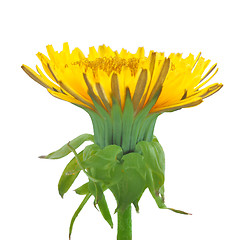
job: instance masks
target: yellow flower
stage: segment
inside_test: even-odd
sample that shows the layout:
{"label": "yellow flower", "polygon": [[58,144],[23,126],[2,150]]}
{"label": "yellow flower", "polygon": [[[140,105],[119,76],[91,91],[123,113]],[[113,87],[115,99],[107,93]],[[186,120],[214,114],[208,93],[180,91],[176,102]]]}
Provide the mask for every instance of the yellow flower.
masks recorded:
{"label": "yellow flower", "polygon": [[140,47],[134,55],[123,48],[120,53],[104,45],[98,47],[98,52],[93,46],[89,50],[88,58],[85,56],[80,49],[76,48],[70,53],[68,43],[64,43],[63,49],[60,53],[54,50],[51,45],[47,46],[49,58],[40,52],[37,55],[41,62],[46,75],[37,65],[37,73],[27,66],[22,64],[23,70],[33,79],[47,89],[49,93],[58,98],[73,103],[82,107],[82,108],[96,110],[95,101],[109,113],[113,103],[113,98],[117,100],[123,111],[127,91],[130,93],[135,113],[137,113],[142,109],[158,94],[157,100],[149,112],[153,113],[161,113],[198,105],[207,97],[218,91],[223,85],[217,83],[204,87],[209,81],[218,71],[215,64],[204,74],[210,62],[199,55],[196,58],[191,54],[184,59],[180,53],[176,54],[172,53],[168,58],[162,53],[151,51],[146,58],[144,48]]}

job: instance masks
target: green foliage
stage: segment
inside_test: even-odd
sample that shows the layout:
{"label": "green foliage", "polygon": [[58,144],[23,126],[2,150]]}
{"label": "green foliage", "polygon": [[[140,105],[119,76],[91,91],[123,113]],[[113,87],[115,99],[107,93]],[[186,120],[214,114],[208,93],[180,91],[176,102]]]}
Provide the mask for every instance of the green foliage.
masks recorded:
{"label": "green foliage", "polygon": [[149,142],[141,141],[143,142],[139,142],[136,146],[136,151],[143,155],[144,157],[144,161],[147,173],[146,182],[149,189],[152,195],[159,207],[162,207],[164,202],[164,181],[165,163],[165,159],[163,150],[161,146],[158,142]]}
{"label": "green foliage", "polygon": [[[56,151],[55,151],[51,153],[46,156],[40,156],[40,158],[53,159],[58,159],[62,158],[66,156],[71,152],[70,148],[69,148],[66,143],[66,145],[65,145]],[[75,149],[76,149],[86,141],[94,141],[94,139],[93,135],[89,134],[83,134],[79,136],[71,141],[70,142],[70,146]]]}
{"label": "green foliage", "polygon": [[100,199],[98,203],[99,209],[103,217],[108,223],[111,227],[112,229],[113,227],[113,223],[111,215],[104,195],[104,193],[101,199]]}
{"label": "green foliage", "polygon": [[94,145],[87,146],[84,151],[84,159],[83,166],[88,170],[88,174],[93,178],[97,179],[107,186],[109,186],[114,183],[117,182],[120,177],[118,174],[121,171],[117,171],[121,168],[119,159],[121,155],[122,157],[122,148],[116,145],[111,145],[107,146],[103,149],[99,149],[97,145],[93,144]]}
{"label": "green foliage", "polygon": [[[139,202],[146,188],[148,188],[158,207],[162,209],[168,209],[177,213],[184,214],[188,213],[171,208],[167,208],[164,202],[165,159],[163,150],[156,137],[151,134],[151,141],[139,141],[134,148],[134,152],[125,153],[121,147],[117,145],[108,145],[103,148],[96,144],[88,145],[84,150],[77,154],[75,148],[81,145],[84,141],[88,140],[92,141],[92,135],[84,134],[70,142],[57,151],[50,154],[45,158],[60,158],[67,155],[68,153],[73,152],[75,156],[67,165],[61,176],[58,186],[59,192],[62,197],[70,188],[80,172],[83,171],[87,176],[89,181],[75,190],[78,195],[85,195],[84,199],[76,211],[71,221],[69,234],[71,234],[73,225],[76,218],[90,197],[94,196],[94,206],[99,209],[103,217],[112,228],[113,226],[112,218],[105,198],[104,192],[108,189],[112,192],[117,202],[117,207],[115,212],[119,211],[122,213],[133,204],[137,212],[139,211]],[[124,126],[124,122],[118,122],[115,115],[113,129],[123,127],[129,129],[123,133],[129,136],[132,130],[140,136],[142,128],[146,128],[150,123],[155,121],[156,116],[150,114],[142,124],[141,128],[135,127],[138,123],[131,121],[131,124]],[[120,135],[113,135],[113,139],[119,142]],[[130,141],[124,144],[125,149],[130,149]],[[126,108],[131,108],[131,102],[126,102]],[[119,109],[114,108],[115,114],[118,113]],[[127,113],[123,113],[124,117],[123,119],[127,117]]]}
{"label": "green foliage", "polygon": [[91,196],[90,192],[89,194],[87,194],[81,203],[78,208],[75,212],[72,218],[70,223],[69,234],[69,238],[71,237],[72,229],[73,229],[73,225],[78,215],[81,211]]}
{"label": "green foliage", "polygon": [[114,195],[117,201],[118,206],[117,207],[116,212],[120,207],[120,209],[125,210],[131,203],[135,202],[135,204],[137,204],[141,195],[142,195],[144,191],[146,186],[145,182],[146,178],[146,172],[144,163],[143,158],[140,154],[136,153],[131,153],[124,155],[122,159],[123,160],[122,169],[122,177],[118,183],[111,186],[110,189]]}
{"label": "green foliage", "polygon": [[[58,186],[59,193],[63,199],[63,196],[69,189],[77,177],[81,170],[81,169],[75,157],[67,164],[67,165],[63,172],[59,181]],[[82,158],[83,156],[83,151],[78,154],[79,158]]]}

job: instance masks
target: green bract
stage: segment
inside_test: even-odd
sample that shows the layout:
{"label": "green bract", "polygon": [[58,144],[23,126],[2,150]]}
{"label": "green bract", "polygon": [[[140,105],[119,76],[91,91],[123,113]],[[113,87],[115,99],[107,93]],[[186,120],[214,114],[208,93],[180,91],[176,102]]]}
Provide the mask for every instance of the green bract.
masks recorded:
{"label": "green bract", "polygon": [[117,202],[116,213],[119,209],[123,211],[132,203],[138,213],[139,210],[138,202],[147,187],[155,200],[159,208],[168,209],[179,213],[186,214],[185,212],[166,207],[164,200],[164,183],[165,159],[163,149],[155,136],[151,142],[141,141],[136,144],[134,152],[124,153],[122,148],[117,145],[108,145],[102,148],[95,143],[87,146],[79,154],[74,150],[82,144],[74,144],[75,140],[79,138],[83,141],[93,141],[92,135],[84,134],[69,143],[46,157],[51,159],[53,155],[56,158],[64,156],[69,152],[73,152],[75,156],[68,164],[63,172],[58,185],[60,195],[63,196],[69,189],[77,177],[81,170],[86,174],[89,181],[74,191],[80,195],[86,195],[84,199],[73,216],[70,227],[70,234],[71,234],[74,221],[90,197],[94,195],[94,205],[98,207],[105,220],[113,227],[112,219],[108,208],[104,193],[106,190],[110,190],[113,194]]}
{"label": "green bract", "polygon": [[[65,156],[72,152],[75,156],[68,164],[63,172],[58,185],[59,192],[62,198],[69,189],[81,171],[85,173],[88,178],[88,182],[75,190],[77,194],[85,196],[82,202],[76,211],[71,221],[69,234],[71,235],[74,222],[79,213],[92,195],[94,198],[94,206],[99,209],[103,217],[112,228],[113,226],[112,218],[105,197],[104,192],[107,190],[111,191],[117,202],[117,206],[115,212],[122,213],[133,204],[137,212],[139,211],[139,201],[145,190],[148,188],[158,207],[164,209],[169,209],[175,212],[186,214],[185,212],[166,207],[164,201],[165,159],[163,150],[156,137],[153,136],[153,132],[158,113],[150,113],[151,108],[155,103],[160,92],[159,90],[148,104],[138,112],[132,101],[129,90],[127,88],[125,103],[123,111],[118,101],[112,97],[113,103],[110,111],[106,111],[94,98],[93,94],[90,96],[97,111],[90,109],[86,109],[92,120],[94,131],[94,136],[88,134],[84,134],[71,141],[58,150],[41,158],[57,159]],[[76,150],[84,141],[92,141],[93,144],[86,146],[81,152],[77,153]]]}
{"label": "green bract", "polygon": [[112,96],[113,103],[110,112],[106,111],[92,96],[90,96],[95,106],[96,111],[86,108],[83,109],[90,115],[93,124],[94,132],[94,142],[102,148],[103,148],[109,145],[117,145],[121,147],[124,153],[134,152],[136,144],[140,141],[152,141],[153,137],[153,132],[155,124],[157,117],[161,114],[157,113],[149,113],[156,101],[161,91],[157,91],[157,92],[153,98],[141,111],[137,112],[133,105],[130,94],[129,89],[126,89],[126,97],[124,106],[123,111],[118,101]]}

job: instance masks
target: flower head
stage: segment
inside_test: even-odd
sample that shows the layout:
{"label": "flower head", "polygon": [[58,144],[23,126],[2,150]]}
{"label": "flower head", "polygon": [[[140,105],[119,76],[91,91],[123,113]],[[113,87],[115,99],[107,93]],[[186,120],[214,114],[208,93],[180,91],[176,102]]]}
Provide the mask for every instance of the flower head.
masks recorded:
{"label": "flower head", "polygon": [[[218,91],[223,85],[217,83],[204,87],[218,71],[215,64],[207,71],[205,72],[210,62],[199,55],[195,58],[192,54],[183,59],[182,54],[171,54],[167,57],[162,53],[151,51],[146,58],[144,48],[140,47],[134,55],[123,48],[120,53],[104,45],[98,47],[98,52],[93,46],[89,50],[88,58],[85,56],[80,49],[76,48],[70,53],[68,43],[64,43],[62,52],[55,51],[51,45],[47,46],[48,57],[41,53],[36,54],[42,63],[45,73],[37,66],[37,73],[25,65],[22,66],[23,70],[33,79],[47,89],[49,93],[58,98],[72,103],[83,108],[89,113],[92,118],[95,132],[95,124],[94,113],[101,115],[106,114],[112,118],[114,114],[112,110],[114,105],[118,105],[121,111],[117,110],[117,116],[124,112],[127,99],[131,102],[132,107],[127,106],[128,110],[132,112],[134,121],[136,116],[147,107],[147,118],[151,115],[157,116],[162,113],[195,106],[201,103],[203,99]],[[121,145],[122,140],[114,142],[113,137],[113,130],[109,130],[109,137],[104,144],[100,144],[101,146],[113,143]],[[146,140],[147,133],[143,132],[136,138],[139,140]],[[151,124],[150,119],[147,124]],[[153,120],[153,129],[155,124]],[[97,128],[102,124],[98,124]]]}
{"label": "flower head", "polygon": [[187,58],[183,58],[181,54],[176,54],[172,53],[167,59],[163,53],[159,53],[152,51],[145,58],[144,48],[138,48],[137,52],[133,54],[123,49],[119,53],[104,45],[100,46],[97,52],[93,46],[90,49],[88,57],[85,57],[81,50],[77,48],[70,52],[68,44],[65,43],[61,52],[54,51],[51,45],[47,46],[49,58],[41,53],[37,54],[45,71],[49,78],[48,79],[37,65],[38,74],[28,67],[24,65],[22,67],[29,76],[46,88],[53,96],[87,108],[95,109],[91,94],[99,104],[109,112],[113,102],[112,98],[115,97],[123,108],[125,103],[126,89],[128,89],[133,102],[135,112],[141,110],[147,103],[151,101],[154,95],[160,90],[160,93],[156,102],[150,112],[164,112],[197,105],[201,103],[203,99],[218,91],[223,85],[217,83],[201,88],[217,73],[216,63],[211,67],[204,76],[204,72],[210,63],[210,60],[206,60],[199,55],[195,58],[191,53]]}

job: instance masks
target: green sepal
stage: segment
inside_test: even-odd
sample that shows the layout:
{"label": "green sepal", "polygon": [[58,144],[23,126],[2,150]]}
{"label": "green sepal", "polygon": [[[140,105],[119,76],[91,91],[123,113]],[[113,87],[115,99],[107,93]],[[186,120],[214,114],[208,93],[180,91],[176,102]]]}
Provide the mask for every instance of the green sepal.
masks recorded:
{"label": "green sepal", "polygon": [[85,195],[89,193],[90,193],[88,185],[89,185],[89,182],[88,182],[84,184],[78,188],[74,190],[77,194],[81,195]]}
{"label": "green sepal", "polygon": [[156,201],[156,202],[159,206],[159,202],[160,198],[164,203],[163,193],[164,195],[164,187],[163,189],[164,184],[165,176],[164,178],[165,164],[165,159],[163,150],[161,146],[158,142],[151,142],[141,141],[143,142],[139,142],[136,146],[136,151],[142,154],[146,166],[147,172],[146,182],[149,189],[153,197]]}
{"label": "green sepal", "polygon": [[130,147],[131,135],[132,128],[134,117],[134,109],[129,90],[127,87],[126,92],[126,97],[125,104],[122,117],[122,148],[124,153],[128,153],[130,151]]}
{"label": "green sepal", "polygon": [[96,143],[98,145],[102,144],[102,145],[106,144],[104,142],[104,137],[103,137],[105,133],[104,134],[105,128],[104,130],[103,120],[100,116],[99,114],[98,114],[94,111],[90,109],[87,109],[86,111],[89,115],[92,121],[94,133],[94,143]]}
{"label": "green sepal", "polygon": [[122,134],[122,112],[121,107],[118,103],[118,101],[113,98],[112,97],[113,102],[111,112],[112,123],[113,133],[113,141],[112,139],[113,144],[115,144],[119,146],[121,146]]}
{"label": "green sepal", "polygon": [[[132,128],[132,131],[130,143],[130,149],[132,152],[135,148],[135,144],[136,145],[140,130],[143,126],[143,123],[141,122],[144,122],[147,116],[159,97],[160,91],[158,91],[150,102],[137,114],[134,120]],[[145,134],[149,132],[149,124],[144,130]],[[151,136],[153,133],[150,128],[150,132],[149,136]],[[156,116],[155,118],[157,118],[158,115],[154,114],[150,114]]]}
{"label": "green sepal", "polygon": [[[76,193],[80,195],[86,195],[90,193],[92,193],[97,199],[97,200],[95,199],[94,205],[98,204],[99,209],[104,219],[107,221],[111,228],[113,228],[113,224],[110,212],[104,195],[103,193],[106,189],[106,187],[102,187],[102,192],[100,188],[98,191],[98,184],[91,181],[84,184],[80,187],[75,190]],[[99,194],[101,196],[96,196]],[[91,189],[92,191],[92,192],[90,191]]]}
{"label": "green sepal", "polygon": [[152,114],[148,117],[149,123],[145,126],[147,127],[148,125],[148,129],[149,130],[145,131],[144,140],[147,141],[151,142],[153,139],[153,134],[157,118],[158,118],[159,114],[154,113]]}
{"label": "green sepal", "polygon": [[92,144],[94,145],[87,146],[84,151],[83,167],[87,169],[89,175],[95,179],[96,179],[107,186],[114,184],[119,181],[120,177],[120,160],[119,160],[122,154],[122,148],[116,145],[109,145],[104,148],[105,149],[100,149],[96,144]]}
{"label": "green sepal", "polygon": [[165,178],[164,174],[165,170],[165,159],[164,152],[160,144],[155,136],[154,135],[151,142],[149,142],[143,141],[138,143],[136,146],[136,152],[139,152],[144,158],[145,165],[147,173],[146,182],[147,186],[149,189],[155,201],[159,208],[164,209],[168,209],[172,211],[177,213],[190,215],[189,213],[171,208],[166,207],[165,203],[164,202],[164,182]]}
{"label": "green sepal", "polygon": [[100,183],[94,182],[90,180],[88,186],[90,193],[92,193],[92,194],[95,198],[94,205],[96,208],[96,206],[101,199],[102,199],[103,193],[102,184]]}
{"label": "green sepal", "polygon": [[[68,147],[66,143],[65,145],[56,151],[55,151],[51,153],[46,156],[41,156],[38,158],[53,159],[59,159],[64,157],[68,155],[71,151],[69,147]],[[86,141],[90,141],[94,142],[94,138],[93,135],[89,134],[83,134],[81,135],[69,142],[69,143],[72,148],[76,149]]]}
{"label": "green sepal", "polygon": [[85,161],[91,157],[98,152],[102,150],[97,144],[92,144],[90,145],[89,145],[84,148],[83,159]]}
{"label": "green sepal", "polygon": [[69,230],[69,240],[71,237],[72,231],[74,222],[76,219],[78,215],[81,211],[91,196],[90,192],[89,194],[86,195],[82,202],[79,206],[77,210],[75,212],[71,220]]}
{"label": "green sepal", "polygon": [[[64,194],[68,191],[73,183],[77,177],[81,170],[81,169],[76,159],[76,157],[74,157],[67,165],[62,174],[59,181],[58,186],[59,193],[62,198],[63,198]],[[82,158],[83,154],[83,151],[78,154],[79,158]]]}
{"label": "green sepal", "polygon": [[117,201],[117,207],[116,212],[119,208],[123,211],[132,203],[134,202],[137,207],[137,205],[140,197],[143,193],[146,187],[145,180],[146,182],[146,171],[144,165],[143,157],[140,154],[136,153],[130,153],[125,155],[124,155],[122,159],[123,160],[122,167],[122,179],[116,184],[110,187],[110,189],[112,192]]}
{"label": "green sepal", "polygon": [[96,205],[98,205],[100,211],[103,217],[108,223],[111,227],[112,228],[113,228],[113,224],[112,220],[107,204],[103,191],[104,192],[107,188],[100,183],[96,183],[92,181],[89,181],[88,186],[89,190],[93,195],[95,197],[94,204],[95,208],[97,209]]}
{"label": "green sepal", "polygon": [[98,206],[101,213],[104,219],[107,221],[111,228],[113,228],[113,223],[111,215],[104,195],[104,193],[102,197],[98,202]]}
{"label": "green sepal", "polygon": [[171,208],[167,208],[167,209],[172,211],[176,213],[187,215],[192,215],[192,214],[179,210],[178,210]]}
{"label": "green sepal", "polygon": [[138,136],[137,141],[138,142],[145,140],[146,140],[146,136],[149,140],[146,141],[151,141],[152,139],[151,140],[150,136],[153,137],[153,131],[155,124],[156,120],[159,115],[160,114],[150,113],[146,118],[142,120],[142,124],[141,125]]}
{"label": "green sepal", "polygon": [[100,134],[104,137],[103,142],[101,142],[100,141],[99,146],[103,148],[104,147],[108,145],[112,144],[112,121],[109,113],[94,99],[92,95],[90,95],[91,98],[97,111],[101,117],[104,130],[104,134],[98,133]]}

